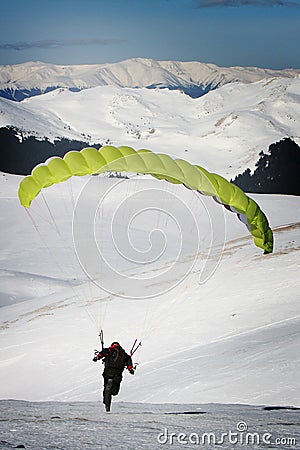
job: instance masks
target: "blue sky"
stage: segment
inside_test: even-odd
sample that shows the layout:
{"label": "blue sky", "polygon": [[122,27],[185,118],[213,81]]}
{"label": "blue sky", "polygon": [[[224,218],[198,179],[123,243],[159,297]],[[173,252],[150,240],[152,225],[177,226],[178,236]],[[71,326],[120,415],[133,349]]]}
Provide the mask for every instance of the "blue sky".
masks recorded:
{"label": "blue sky", "polygon": [[114,62],[136,57],[152,58],[158,60],[200,61],[214,63],[220,66],[254,66],[274,68],[300,68],[300,0],[106,0],[10,0],[1,2],[0,64],[12,64],[29,61],[40,61],[58,64],[84,64]]}

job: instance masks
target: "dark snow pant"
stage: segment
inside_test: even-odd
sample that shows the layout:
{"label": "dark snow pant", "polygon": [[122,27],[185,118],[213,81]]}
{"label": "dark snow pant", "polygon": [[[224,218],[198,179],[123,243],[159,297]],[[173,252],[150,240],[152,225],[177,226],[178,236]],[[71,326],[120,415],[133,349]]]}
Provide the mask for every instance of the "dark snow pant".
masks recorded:
{"label": "dark snow pant", "polygon": [[105,375],[104,378],[103,401],[106,407],[106,410],[110,411],[112,396],[116,396],[119,392],[122,379],[122,375],[116,375],[109,378],[108,379]]}

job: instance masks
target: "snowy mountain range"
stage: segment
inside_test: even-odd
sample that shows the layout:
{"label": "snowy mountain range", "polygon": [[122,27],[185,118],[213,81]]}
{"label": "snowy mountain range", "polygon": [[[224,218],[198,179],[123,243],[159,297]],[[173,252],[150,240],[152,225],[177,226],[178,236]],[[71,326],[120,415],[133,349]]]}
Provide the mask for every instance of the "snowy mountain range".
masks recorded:
{"label": "snowy mountain range", "polygon": [[217,65],[198,62],[156,61],[151,59],[135,58],[116,63],[89,65],[57,65],[40,62],[30,62],[14,65],[0,66],[0,96],[10,99],[19,101],[31,96],[44,93],[61,87],[76,91],[89,88],[108,85],[121,87],[138,88],[138,87],[179,89],[194,97],[198,97],[211,90],[229,83],[236,82],[250,83],[264,79],[268,79],[276,77],[286,77],[291,78],[300,74],[300,70],[293,69],[275,70],[253,67],[218,67]]}
{"label": "snowy mountain range", "polygon": [[[186,159],[232,179],[246,170],[254,171],[261,151],[267,152],[269,145],[289,136],[300,145],[300,77],[285,77],[248,83],[234,82],[218,88],[199,98],[194,99],[178,91],[155,89],[137,89],[114,86],[101,86],[76,92],[61,88],[49,93],[29,98],[19,103],[0,97],[0,127],[15,127],[15,140],[3,138],[1,142],[1,170],[13,173],[25,174],[30,172],[31,168],[51,155],[42,152],[44,137],[52,142],[64,138],[80,141],[81,148],[91,144],[99,144],[128,145],[134,148],[147,148]],[[35,150],[29,149],[28,136],[36,138]],[[25,170],[22,165],[25,161],[27,165]],[[55,147],[52,154],[57,154]]]}

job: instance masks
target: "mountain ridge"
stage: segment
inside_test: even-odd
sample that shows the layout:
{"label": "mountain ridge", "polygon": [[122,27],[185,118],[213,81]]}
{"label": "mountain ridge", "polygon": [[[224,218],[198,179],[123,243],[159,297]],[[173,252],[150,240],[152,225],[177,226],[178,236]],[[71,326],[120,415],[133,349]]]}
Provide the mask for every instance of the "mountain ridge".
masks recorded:
{"label": "mountain ridge", "polygon": [[[199,98],[193,99],[178,91],[124,88],[113,86],[100,86],[78,92],[60,89],[16,103],[0,97],[0,127],[13,127],[22,130],[22,139],[33,136],[40,140],[46,138],[51,142],[63,138],[86,142],[86,146],[94,144],[105,145],[109,143],[116,146],[127,145],[136,148],[148,148],[155,152],[167,153],[172,156],[185,159],[194,164],[199,164],[228,178],[233,178],[247,169],[254,170],[261,151],[267,151],[271,144],[287,137],[300,144],[299,126],[300,118],[300,77],[295,78],[279,78],[247,84],[239,83],[231,83],[214,90]],[[11,158],[15,156],[8,145],[1,141],[1,157],[2,161],[7,157]]]}
{"label": "mountain ridge", "polygon": [[292,69],[276,70],[264,68],[235,66],[231,67],[220,67],[214,64],[195,61],[184,62],[180,61],[159,61],[143,58],[134,58],[114,63],[109,63],[85,65],[59,65],[41,62],[27,62],[14,65],[0,66],[0,96],[16,101],[20,101],[26,98],[48,92],[58,88],[66,88],[75,91],[106,85],[131,88],[161,88],[178,89],[193,97],[198,97],[216,88],[232,82],[240,82],[249,83],[271,78],[284,77],[292,78],[300,75],[300,69]]}

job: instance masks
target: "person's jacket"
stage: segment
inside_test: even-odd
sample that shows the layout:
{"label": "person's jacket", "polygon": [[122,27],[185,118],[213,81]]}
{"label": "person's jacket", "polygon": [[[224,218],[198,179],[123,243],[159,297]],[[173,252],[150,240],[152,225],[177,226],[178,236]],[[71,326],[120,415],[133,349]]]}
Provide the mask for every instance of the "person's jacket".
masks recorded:
{"label": "person's jacket", "polygon": [[110,371],[122,373],[125,367],[131,372],[133,371],[133,365],[131,356],[127,354],[123,348],[118,344],[114,344],[107,348],[103,348],[96,356],[95,354],[94,360],[99,360],[104,358],[105,370],[106,371],[110,369]]}

